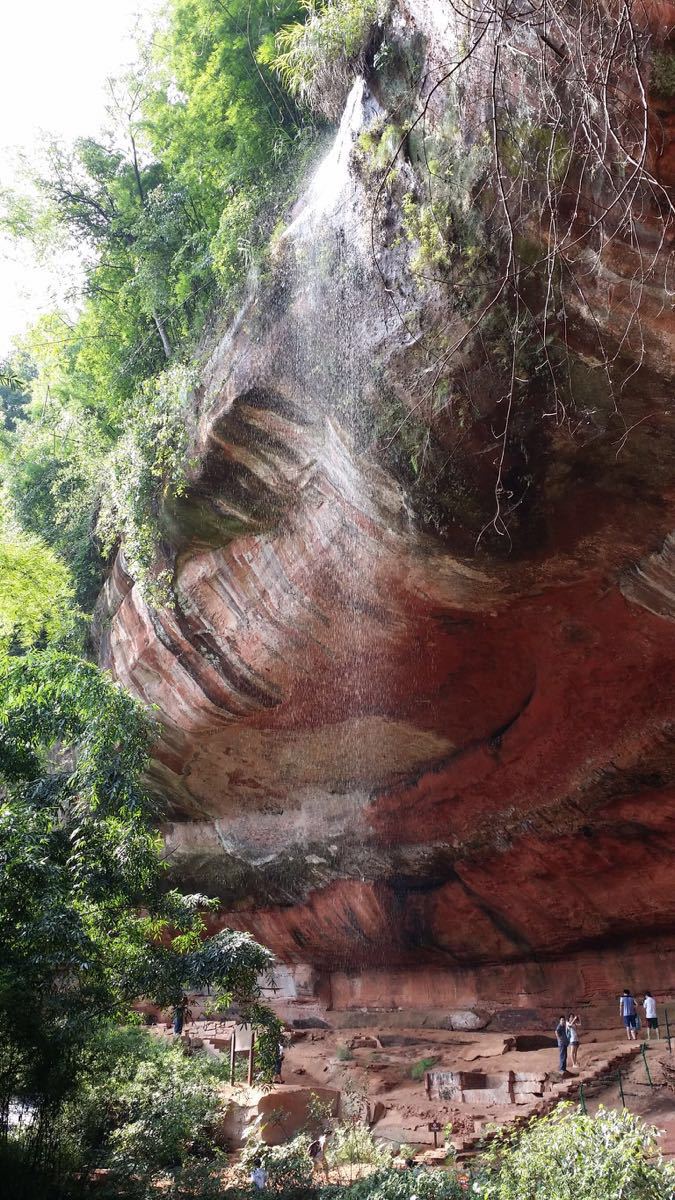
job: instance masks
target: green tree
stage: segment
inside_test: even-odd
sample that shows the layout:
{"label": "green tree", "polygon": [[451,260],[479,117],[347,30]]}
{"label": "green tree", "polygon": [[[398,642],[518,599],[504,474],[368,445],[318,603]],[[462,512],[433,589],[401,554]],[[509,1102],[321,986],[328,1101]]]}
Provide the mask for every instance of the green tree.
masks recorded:
{"label": "green tree", "polygon": [[13,650],[25,650],[42,641],[66,643],[74,637],[79,623],[79,615],[75,606],[70,576],[66,567],[43,542],[20,532],[0,526],[0,670],[4,665],[8,654]]}
{"label": "green tree", "polygon": [[14,660],[0,677],[0,965],[0,1146],[8,1139],[11,1101],[23,1103],[34,1114],[28,1146],[35,1164],[48,1161],[51,1143],[48,1134],[78,1079],[86,1046],[102,1021],[128,1013],[130,1003],[143,993],[166,1005],[176,1003],[185,987],[215,986],[228,999],[255,1006],[259,998],[258,978],[270,969],[271,955],[245,934],[226,931],[206,939],[202,911],[214,903],[167,889],[160,840],[151,827],[157,811],[143,784],[153,730],[138,705],[91,664],[58,652],[44,650]]}
{"label": "green tree", "polygon": [[31,401],[18,407],[5,398],[6,451],[3,468],[9,505],[21,528],[42,538],[72,569],[79,605],[89,612],[100,587],[104,565],[95,536],[102,480],[114,476],[116,527],[100,523],[109,547],[135,530],[130,556],[146,566],[157,538],[147,523],[147,489],[141,487],[136,514],[133,470],[126,482],[119,470],[137,415],[142,425],[145,402],[155,378],[189,359],[207,313],[215,305],[232,311],[251,264],[286,205],[313,134],[272,69],[276,32],[301,11],[296,0],[171,0],[151,48],[141,46],[138,66],[124,79],[110,82],[109,128],[97,138],[81,138],[69,147],[54,141],[45,145],[42,166],[34,172],[38,198],[2,194],[4,213],[0,224],[15,237],[30,237],[42,254],[69,244],[79,252],[83,278],[72,281],[81,298],[79,316],[47,313],[25,337],[22,352],[32,365]]}

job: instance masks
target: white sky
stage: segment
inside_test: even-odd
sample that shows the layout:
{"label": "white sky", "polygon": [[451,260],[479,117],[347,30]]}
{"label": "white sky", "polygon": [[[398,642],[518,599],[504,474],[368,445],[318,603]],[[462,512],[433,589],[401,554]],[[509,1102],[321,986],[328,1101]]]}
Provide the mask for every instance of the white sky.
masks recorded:
{"label": "white sky", "polygon": [[[23,148],[29,156],[42,130],[68,139],[96,134],[105,118],[105,78],[116,74],[134,59],[131,33],[141,18],[158,7],[157,0],[6,0],[0,10],[0,44],[3,50],[0,71],[0,187],[14,183],[11,147]],[[27,249],[16,249],[0,238],[0,358],[8,351],[13,337],[59,298],[59,279],[37,265]]]}

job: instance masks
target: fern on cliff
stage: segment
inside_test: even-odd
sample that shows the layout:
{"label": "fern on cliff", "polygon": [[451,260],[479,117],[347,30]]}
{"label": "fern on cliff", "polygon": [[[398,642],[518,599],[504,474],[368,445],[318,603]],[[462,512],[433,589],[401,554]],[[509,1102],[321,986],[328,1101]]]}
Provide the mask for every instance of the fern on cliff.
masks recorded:
{"label": "fern on cliff", "polygon": [[283,27],[276,36],[277,54],[272,63],[288,91],[303,103],[334,122],[339,118],[350,86],[356,76],[364,71],[368,52],[378,28],[382,26],[389,7],[386,0],[301,0],[307,16],[305,20]]}

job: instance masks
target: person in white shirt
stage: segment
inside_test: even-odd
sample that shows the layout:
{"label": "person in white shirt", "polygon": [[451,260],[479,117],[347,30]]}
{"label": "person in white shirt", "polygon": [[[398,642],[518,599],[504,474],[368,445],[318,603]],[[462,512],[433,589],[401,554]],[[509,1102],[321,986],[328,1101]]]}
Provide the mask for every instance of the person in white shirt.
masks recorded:
{"label": "person in white shirt", "polygon": [[643,1005],[647,1027],[647,1035],[649,1040],[651,1040],[653,1029],[655,1032],[656,1040],[659,1040],[659,1030],[655,999],[650,991],[645,991],[645,995]]}
{"label": "person in white shirt", "polygon": [[328,1165],[325,1152],[328,1133],[324,1132],[318,1138],[311,1142],[308,1148],[308,1153],[313,1165],[313,1173],[320,1167],[327,1182],[329,1178]]}
{"label": "person in white shirt", "polygon": [[250,1177],[251,1183],[259,1190],[264,1190],[267,1184],[268,1175],[261,1163],[257,1158],[254,1162]]}

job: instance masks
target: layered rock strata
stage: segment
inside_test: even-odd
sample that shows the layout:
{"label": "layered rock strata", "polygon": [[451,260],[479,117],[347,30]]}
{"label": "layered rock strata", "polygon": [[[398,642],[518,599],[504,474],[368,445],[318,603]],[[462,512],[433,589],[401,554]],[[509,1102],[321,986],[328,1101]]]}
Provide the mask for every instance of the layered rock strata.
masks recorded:
{"label": "layered rock strata", "polygon": [[[504,391],[510,367],[501,324],[472,330],[460,267],[476,250],[461,246],[448,265],[419,266],[424,229],[405,221],[412,195],[424,207],[422,157],[411,136],[388,174],[367,156],[425,105],[432,140],[451,125],[468,158],[490,125],[490,106],[478,85],[493,60],[477,53],[463,93],[435,87],[445,64],[458,58],[458,25],[441,4],[411,3],[397,10],[385,34],[398,68],[354,84],[335,145],[313,176],[270,260],[269,275],[204,358],[189,488],[162,513],[166,560],[174,574],[173,601],[156,609],[129,575],[121,548],[99,604],[100,661],[157,713],[161,726],[151,781],[171,807],[164,834],[177,880],[222,898],[224,923],[251,930],[289,964],[309,964],[333,982],[323,1000],[338,1005],[499,1004],[507,991],[524,1004],[547,993],[593,996],[650,972],[652,987],[673,983],[675,799],[672,739],[675,597],[672,387],[674,334],[663,267],[671,247],[661,192],[594,254],[585,291],[561,287],[567,315],[550,326],[571,363],[562,412],[545,378],[549,364],[518,358],[523,388]],[[672,184],[671,101],[649,95],[649,172],[656,188]],[[488,153],[464,198],[498,248],[476,283],[480,293],[506,268],[482,187],[496,188]],[[592,226],[602,194],[579,187],[578,239]],[[636,298],[636,226],[651,265]],[[660,9],[652,5],[640,37],[659,34]],[[615,382],[600,362],[598,344],[617,366]],[[545,47],[526,29],[519,52]],[[527,119],[536,127],[537,103],[526,92]],[[530,236],[543,245],[539,217]]]}

